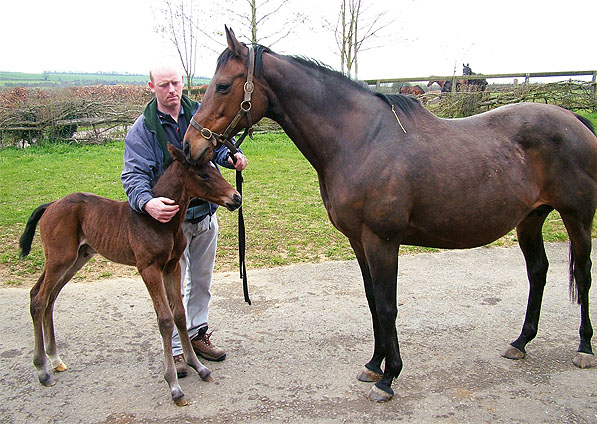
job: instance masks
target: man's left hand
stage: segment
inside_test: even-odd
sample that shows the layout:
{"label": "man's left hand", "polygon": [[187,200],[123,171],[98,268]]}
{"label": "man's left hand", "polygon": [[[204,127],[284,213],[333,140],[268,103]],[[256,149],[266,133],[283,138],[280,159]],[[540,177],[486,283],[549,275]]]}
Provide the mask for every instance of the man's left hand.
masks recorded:
{"label": "man's left hand", "polygon": [[241,152],[237,152],[236,154],[235,152],[236,163],[233,162],[232,158],[228,158],[229,163],[233,165],[234,168],[238,171],[242,171],[246,168],[248,163],[246,158]]}

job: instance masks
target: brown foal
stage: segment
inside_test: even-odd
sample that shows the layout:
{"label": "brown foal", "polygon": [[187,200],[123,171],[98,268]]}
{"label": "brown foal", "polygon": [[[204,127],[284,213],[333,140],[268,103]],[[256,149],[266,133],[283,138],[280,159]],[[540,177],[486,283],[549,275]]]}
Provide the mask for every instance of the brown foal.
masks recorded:
{"label": "brown foal", "polygon": [[168,149],[174,160],[153,188],[154,195],[172,198],[181,208],[169,223],[161,223],[150,216],[133,211],[128,204],[87,193],[72,193],[59,200],[39,206],[32,214],[20,239],[21,256],[29,255],[38,220],[45,258],[45,266],[42,274],[30,293],[30,309],[34,328],[35,342],[33,363],[37,367],[40,384],[50,387],[55,383],[48,371],[46,353],[55,371],[63,371],[68,369],[57,353],[53,322],[53,309],[56,298],[67,282],[97,253],[112,261],[137,267],[150,294],[157,316],[159,328],[162,337],[165,368],[164,376],[171,390],[172,398],[179,407],[187,403],[178,381],[172,354],[172,332],[175,324],[180,335],[185,358],[188,365],[195,369],[203,380],[212,381],[211,372],[197,359],[188,336],[181,294],[181,273],[179,260],[186,246],[185,237],[181,228],[190,198],[198,197],[234,210],[240,206],[242,198],[211,163],[195,166],[188,162],[181,151],[169,144]]}

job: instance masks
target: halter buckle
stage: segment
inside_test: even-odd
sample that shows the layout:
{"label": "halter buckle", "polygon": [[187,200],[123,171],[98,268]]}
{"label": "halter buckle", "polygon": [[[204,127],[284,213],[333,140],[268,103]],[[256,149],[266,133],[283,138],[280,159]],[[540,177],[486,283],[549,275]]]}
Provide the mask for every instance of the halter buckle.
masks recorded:
{"label": "halter buckle", "polygon": [[207,128],[203,127],[200,131],[201,136],[208,140],[210,140],[213,136],[213,134],[211,130]]}
{"label": "halter buckle", "polygon": [[244,89],[245,93],[251,94],[254,90],[254,83],[250,81],[246,81],[244,85]]}

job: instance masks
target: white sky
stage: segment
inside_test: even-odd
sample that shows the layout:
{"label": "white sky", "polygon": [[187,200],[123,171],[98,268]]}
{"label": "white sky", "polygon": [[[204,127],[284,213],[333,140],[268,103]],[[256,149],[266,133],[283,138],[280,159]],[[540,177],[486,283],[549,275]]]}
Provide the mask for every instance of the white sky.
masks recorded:
{"label": "white sky", "polygon": [[[476,0],[464,9],[457,10],[444,0],[365,0],[375,12],[387,10],[396,20],[383,38],[373,43],[382,47],[360,52],[358,78],[363,79],[441,75],[462,74],[462,62],[470,64],[475,73],[495,73],[588,70],[597,69],[595,0],[572,0],[564,2],[548,2],[540,0]],[[161,41],[153,31],[154,17],[148,0],[103,0],[99,2],[85,2],[78,0],[31,0],[23,3],[11,1],[2,5],[3,20],[0,26],[0,71],[36,72],[49,71],[146,73],[151,65],[169,56],[178,62],[173,53],[173,47]],[[278,53],[302,55],[314,58],[339,70],[339,62],[332,33],[321,26],[323,17],[334,22],[341,0],[290,0],[290,7],[308,15],[310,21],[281,42],[272,47]],[[202,48],[196,75],[209,77],[213,74],[217,54]],[[229,22],[224,18],[212,17],[210,21],[222,29]],[[214,48],[219,52],[223,49],[223,44]],[[453,2],[461,7],[468,3]],[[208,0],[213,5],[220,0]]]}

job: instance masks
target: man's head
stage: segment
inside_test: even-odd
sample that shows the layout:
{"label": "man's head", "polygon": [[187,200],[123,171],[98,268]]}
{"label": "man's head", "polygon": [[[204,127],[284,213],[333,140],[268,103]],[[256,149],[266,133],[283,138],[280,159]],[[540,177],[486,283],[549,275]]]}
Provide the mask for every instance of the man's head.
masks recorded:
{"label": "man's head", "polygon": [[155,95],[158,103],[158,108],[164,112],[171,113],[180,107],[184,79],[180,72],[173,68],[168,66],[156,66],[150,70],[150,81],[147,83],[151,90]]}

